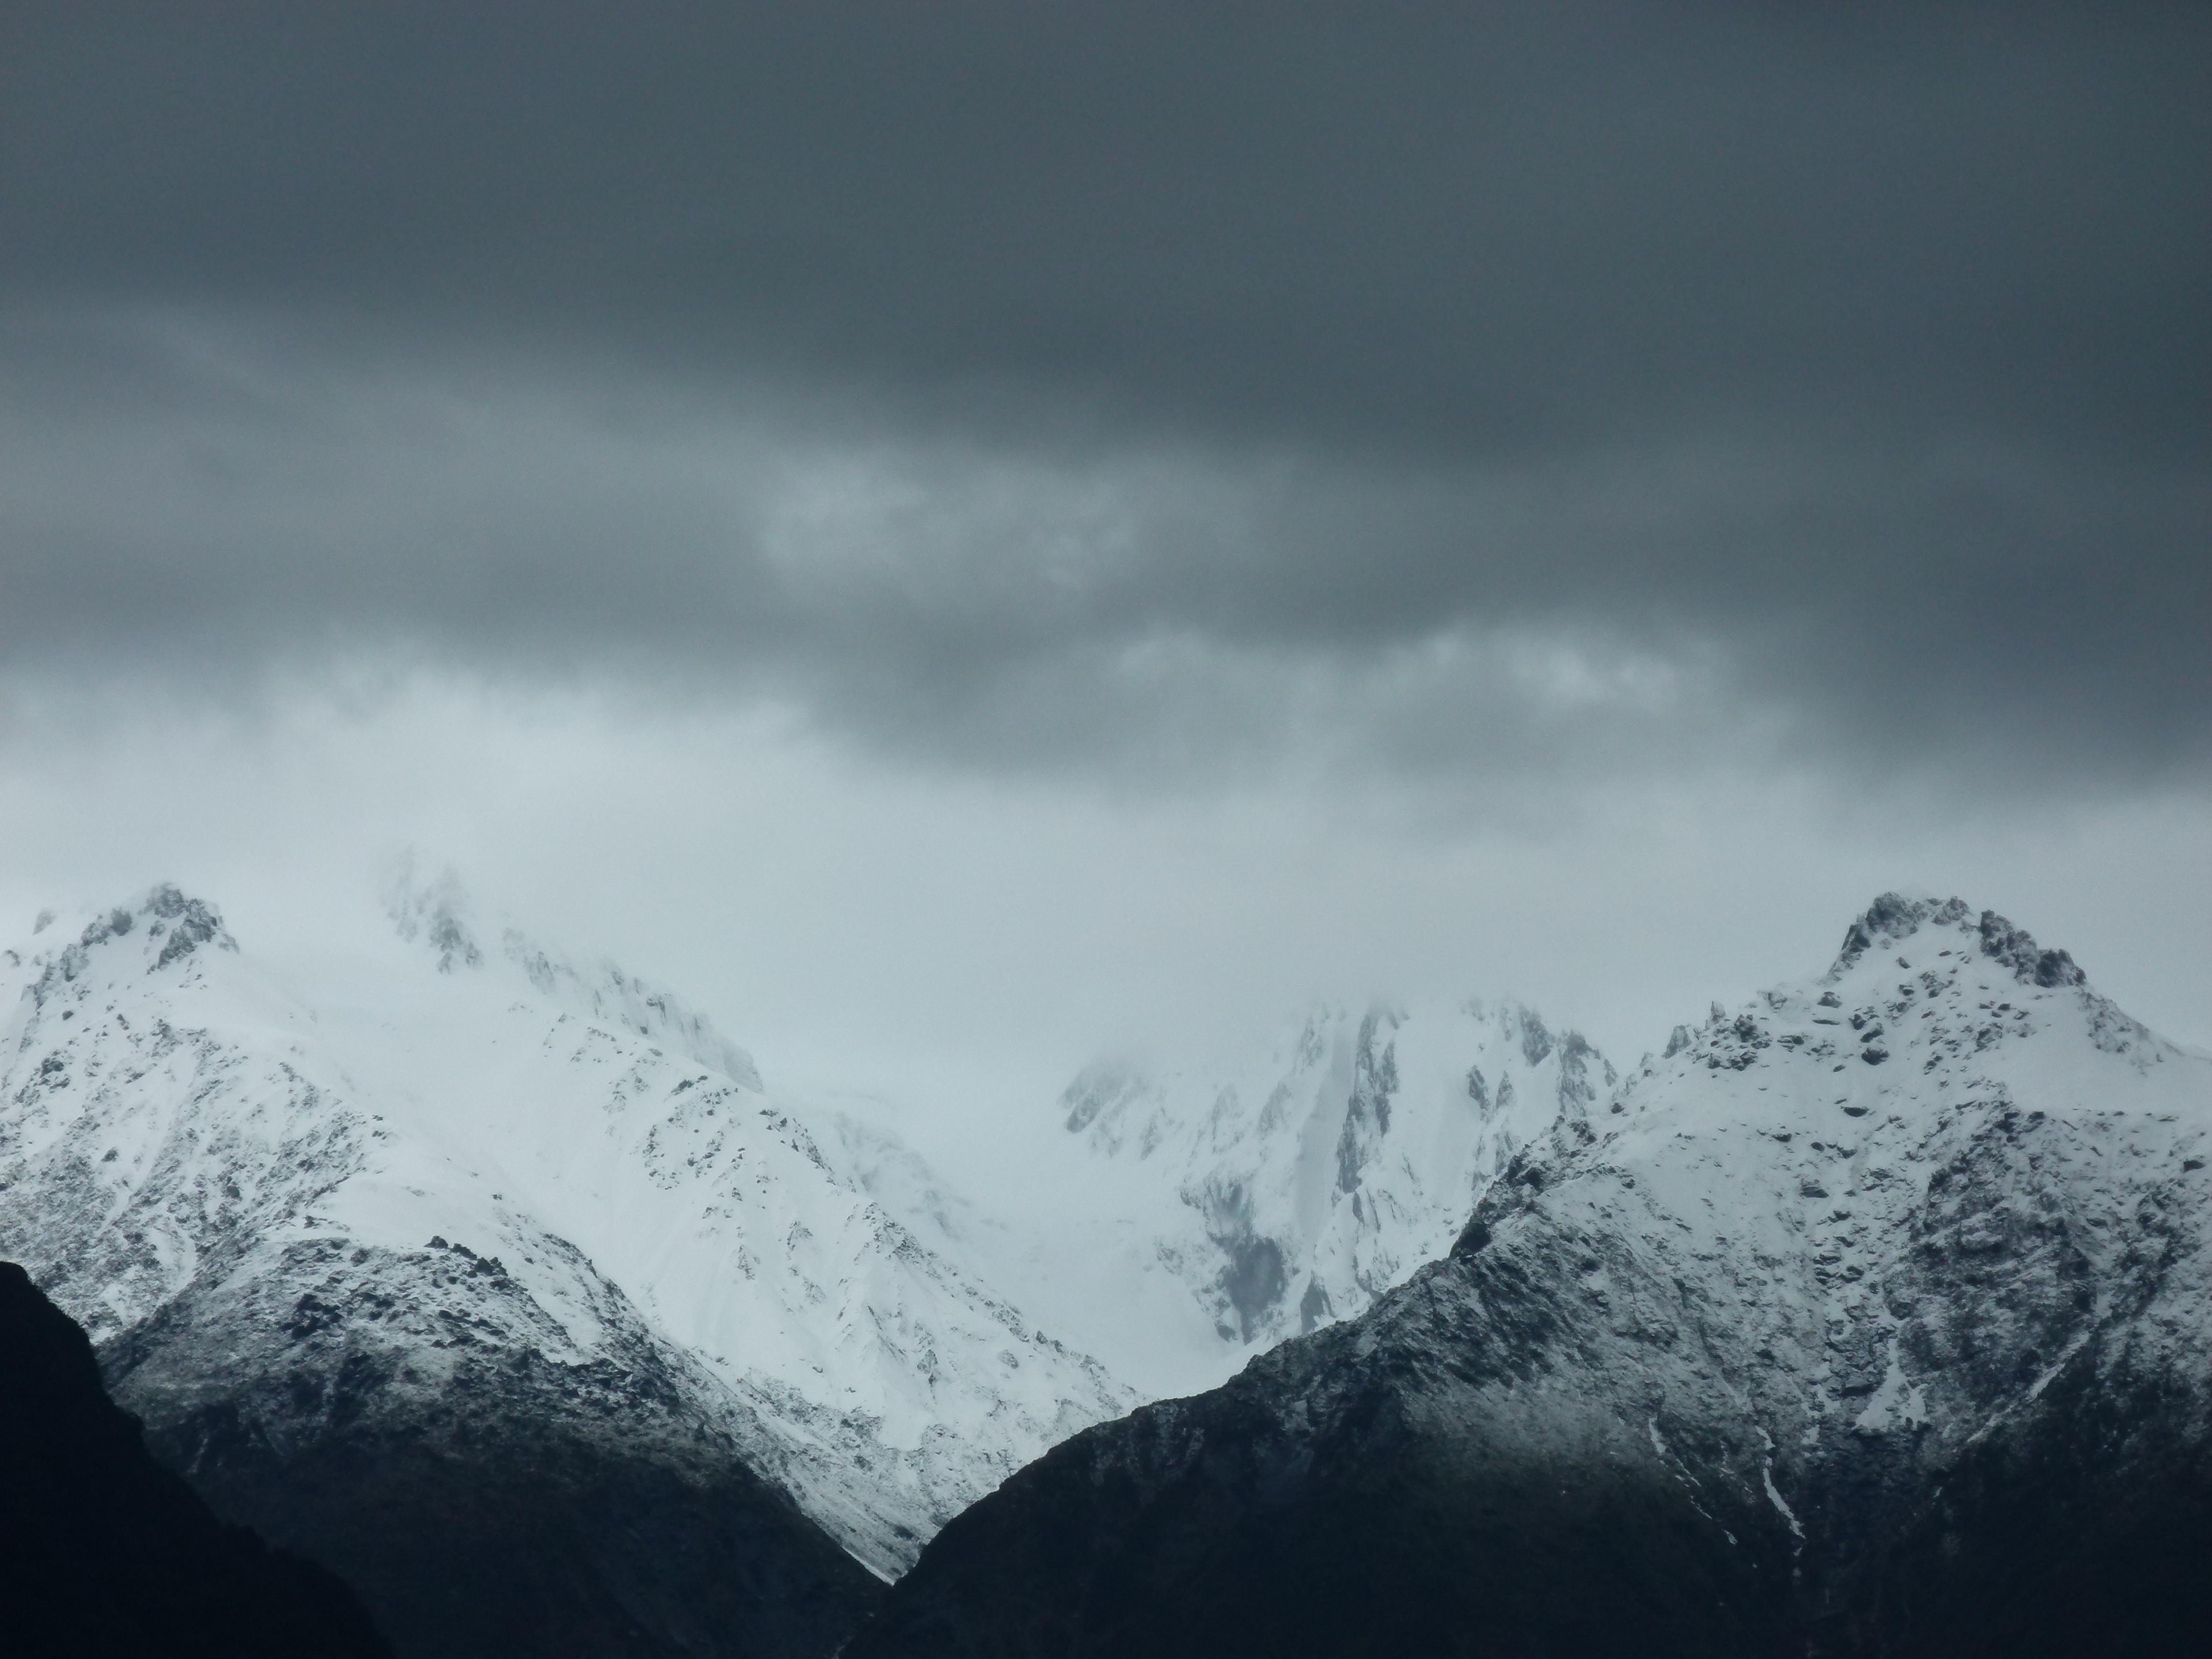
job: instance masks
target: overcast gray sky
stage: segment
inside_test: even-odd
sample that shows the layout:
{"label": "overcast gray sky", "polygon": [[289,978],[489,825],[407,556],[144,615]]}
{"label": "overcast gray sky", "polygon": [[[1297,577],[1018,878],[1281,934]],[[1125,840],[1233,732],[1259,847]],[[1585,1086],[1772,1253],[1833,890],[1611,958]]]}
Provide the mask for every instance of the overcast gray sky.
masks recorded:
{"label": "overcast gray sky", "polygon": [[2178,1036],[2212,1039],[2212,9],[2200,5],[1067,6],[11,5],[0,11],[0,782],[10,799],[0,900],[198,872],[277,927],[403,841],[694,988],[767,1057],[890,1079],[925,1043],[945,1078],[1037,1077],[1131,1028],[1232,1024],[1313,991],[1522,988],[1626,1048],[1665,1012],[1810,967],[1879,886],[1954,886],[2051,936]]}

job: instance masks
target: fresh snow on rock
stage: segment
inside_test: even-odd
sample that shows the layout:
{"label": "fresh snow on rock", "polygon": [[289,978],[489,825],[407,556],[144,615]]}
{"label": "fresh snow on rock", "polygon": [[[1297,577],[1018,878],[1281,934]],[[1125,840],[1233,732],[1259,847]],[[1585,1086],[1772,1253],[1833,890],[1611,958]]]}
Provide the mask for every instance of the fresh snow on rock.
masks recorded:
{"label": "fresh snow on rock", "polygon": [[1155,1404],[1060,1447],[948,1528],[849,1650],[860,1654],[1137,1652],[1612,1650],[1626,1628],[1654,1650],[1906,1654],[2203,1650],[2203,1554],[2212,1528],[2212,1061],[2160,1039],[2093,990],[2069,956],[1964,902],[1885,895],[1853,924],[1833,964],[1680,1032],[1587,1121],[1567,1117],[1510,1159],[1450,1250],[1354,1318],[1277,1346],[1213,1393]]}
{"label": "fresh snow on rock", "polygon": [[[116,1395],[186,1460],[220,1434],[279,1455],[366,1423],[395,1443],[465,1448],[495,1419],[669,1472],[757,1472],[881,1577],[895,1577],[948,1519],[1085,1426],[1243,1372],[1217,1396],[1153,1407],[1061,1453],[1061,1474],[1103,1446],[1132,1468],[1264,1419],[1270,1451],[1244,1471],[1273,1492],[1407,1455],[1547,1459],[1600,1447],[1612,1480],[1659,1480],[1730,1551],[1786,1563],[1841,1607],[1880,1548],[1919,1549],[1903,1515],[2002,1448],[2038,1449],[2099,1400],[2130,1431],[2080,1467],[2154,1469],[2160,1446],[2201,1447],[2212,1389],[2212,1255],[2204,1249],[2212,1144],[2212,1060],[2165,1042],[2094,993],[2069,957],[1960,902],[1885,896],[1854,923],[1832,966],[1676,1033],[1624,1079],[1581,1038],[1513,1004],[1317,1010],[1240,1066],[1086,1067],[1018,1155],[995,1149],[1019,1190],[967,1193],[915,1151],[884,1102],[786,1098],[697,1009],[614,966],[576,963],[475,915],[453,883],[399,880],[379,941],[286,963],[257,958],[206,902],[165,887],[111,911],[53,919],[0,953],[0,1243],[98,1343]],[[1396,1422],[1412,1441],[1335,1443]]]}
{"label": "fresh snow on rock", "polygon": [[1601,1141],[1548,1169],[1532,1162],[1520,1192],[1559,1225],[1622,1228],[1667,1261],[1710,1265],[1699,1274],[1714,1304],[1735,1310],[1728,1323],[1754,1376],[1790,1379],[1767,1402],[1778,1442],[1814,1449],[1841,1437],[1899,1437],[1931,1465],[2027,1405],[2087,1347],[2127,1332],[2138,1358],[2212,1379],[2212,1255],[2204,1251],[2207,1140],[2212,1140],[2212,1064],[2159,1037],[2094,992],[2065,951],[2044,949],[2004,919],[1964,904],[1888,895],[1855,923],[1831,969],[1711,1018],[1667,1059],[1639,1068],[1611,1105]]}
{"label": "fresh snow on rock", "polygon": [[[941,1521],[1043,1447],[1139,1400],[1207,1388],[1280,1337],[1352,1314],[1449,1245],[1475,1201],[1518,1149],[1592,1113],[1615,1073],[1583,1039],[1513,1004],[1316,1010],[1228,1074],[1089,1066],[1027,1146],[1013,1184],[933,1167],[907,1144],[899,1109],[876,1100],[771,1097],[750,1056],[673,994],[608,964],[578,966],[511,928],[483,923],[450,874],[423,881],[403,866],[386,896],[397,940],[380,951],[287,964],[283,988],[222,935],[220,981],[161,974],[115,1000],[115,1020],[194,1032],[191,1066],[165,1085],[193,1097],[225,1152],[165,1177],[175,1189],[307,1161],[271,1189],[271,1212],[145,1230],[143,1251],[87,1258],[58,1293],[72,1310],[113,1303],[101,1340],[147,1318],[190,1279],[204,1239],[258,1238],[295,1211],[415,1252],[441,1236],[526,1274],[562,1253],[515,1242],[543,1236],[579,1256],[593,1284],[531,1286],[580,1332],[604,1293],[618,1294],[651,1336],[708,1376],[766,1438],[751,1452],[872,1566],[895,1571]],[[0,963],[20,983],[64,954],[146,945],[172,920],[155,915],[135,933],[85,918],[48,926]],[[0,1197],[0,1217],[43,1215],[64,1176],[45,1164],[27,1187]],[[6,1048],[11,1097],[56,1053],[23,1029]],[[131,1104],[111,1089],[96,1111],[63,1119],[86,1138]],[[202,1067],[258,1075],[264,1086],[195,1091]],[[196,1012],[133,1007],[190,987]],[[294,1152],[282,1138],[311,1132],[331,1143]],[[69,1179],[121,1181],[119,1163]],[[121,1023],[102,1027],[95,1046],[125,1042]],[[343,1193],[306,1198],[346,1170]],[[276,1139],[233,1144],[261,1123]],[[71,1214],[104,1212],[82,1193]]]}
{"label": "fresh snow on rock", "polygon": [[1221,1376],[1254,1349],[1355,1314],[1449,1247],[1479,1199],[1516,1152],[1566,1124],[1584,1125],[1618,1080],[1613,1067],[1575,1031],[1553,1031],[1534,1012],[1517,1005],[1472,1002],[1432,1008],[1318,1009],[1289,1029],[1276,1047],[1223,1076],[1103,1062],[1085,1069],[1059,1103],[1065,1128],[1100,1159],[1146,1170],[1156,1196],[1151,1235],[1142,1242],[1204,1310],[1224,1347]]}
{"label": "fresh snow on rock", "polygon": [[[501,1358],[584,1381],[616,1358],[665,1397],[655,1409],[724,1437],[879,1574],[896,1574],[941,1522],[1057,1439],[1134,1402],[1097,1363],[1056,1341],[878,1206],[840,1159],[837,1121],[823,1133],[764,1091],[750,1059],[674,996],[611,968],[578,968],[513,932],[480,929],[450,884],[400,888],[391,948],[316,974],[312,998],[251,958],[208,904],[167,887],[104,915],[46,927],[0,958],[14,1003],[0,1041],[0,1252],[15,1255],[111,1356],[130,1356],[119,1394],[158,1431],[161,1415],[225,1392],[259,1399],[270,1436],[304,1435],[326,1406],[249,1387],[300,1363],[302,1344],[344,1342],[389,1358],[393,1409],[436,1413],[442,1393]],[[234,1353],[194,1337],[217,1329],[246,1346]]]}

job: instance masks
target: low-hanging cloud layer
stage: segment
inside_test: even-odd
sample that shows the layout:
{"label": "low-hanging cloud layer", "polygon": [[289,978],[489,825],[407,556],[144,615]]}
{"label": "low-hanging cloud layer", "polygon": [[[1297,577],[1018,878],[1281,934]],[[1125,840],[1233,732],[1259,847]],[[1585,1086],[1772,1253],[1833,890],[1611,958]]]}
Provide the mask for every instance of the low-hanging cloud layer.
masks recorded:
{"label": "low-hanging cloud layer", "polygon": [[402,654],[527,681],[591,677],[795,707],[826,729],[921,763],[1203,774],[1257,756],[1496,781],[1726,757],[1848,774],[1961,772],[2035,791],[2203,779],[2212,727],[2212,15],[2197,8],[1085,7],[1010,3],[923,7],[11,5],[0,44],[0,653],[19,675],[153,674],[221,687],[319,659]]}

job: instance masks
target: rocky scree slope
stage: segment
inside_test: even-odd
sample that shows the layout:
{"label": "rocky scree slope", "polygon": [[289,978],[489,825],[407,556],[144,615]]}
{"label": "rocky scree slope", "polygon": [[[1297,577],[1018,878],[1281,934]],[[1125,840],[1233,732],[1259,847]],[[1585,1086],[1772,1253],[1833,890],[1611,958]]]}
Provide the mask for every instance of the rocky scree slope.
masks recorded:
{"label": "rocky scree slope", "polygon": [[144,1449],[137,1424],[106,1397],[85,1334],[40,1294],[18,1264],[0,1261],[0,1637],[17,1659],[128,1659],[156,1653],[180,1659],[285,1659],[307,1651],[337,1659],[386,1659],[389,1650],[352,1593],[323,1568],[266,1546],[247,1529],[222,1523],[177,1476],[159,1466]]}
{"label": "rocky scree slope", "polygon": [[241,952],[211,907],[168,888],[0,956],[21,992],[0,1035],[0,1242],[92,1335],[116,1396],[145,1419],[151,1444],[223,1511],[334,1565],[360,1588],[401,1653],[821,1654],[835,1645],[933,1528],[1061,1433],[1125,1407],[1129,1396],[924,1248],[828,1166],[805,1126],[762,1092],[750,1062],[675,1000],[612,970],[578,970],[513,934],[488,944],[449,888],[403,893],[392,951],[313,1006]]}
{"label": "rocky scree slope", "polygon": [[1449,1246],[1475,1202],[1519,1150],[1547,1136],[1558,1122],[1583,1123],[1619,1080],[1613,1066],[1574,1030],[1553,1031],[1528,1007],[1472,1001],[1436,1009],[1319,1007],[1294,1025],[1279,1047],[1224,1077],[1103,1061],[1085,1069],[1061,1097],[1065,1127],[1099,1158],[1151,1165],[1170,1202],[1146,1243],[1205,1310],[1223,1342],[1249,1350],[1355,1314]]}
{"label": "rocky scree slope", "polygon": [[1356,1319],[1284,1344],[1211,1395],[1153,1405],[1058,1447],[941,1533],[848,1652],[873,1656],[1390,1654],[2159,1655],[2212,1651],[2212,1062],[2164,1042],[2094,992],[2069,957],[1963,903],[1884,896],[1852,926],[1832,969],[1678,1034],[1595,1118],[1521,1154],[1482,1201],[1451,1251]]}

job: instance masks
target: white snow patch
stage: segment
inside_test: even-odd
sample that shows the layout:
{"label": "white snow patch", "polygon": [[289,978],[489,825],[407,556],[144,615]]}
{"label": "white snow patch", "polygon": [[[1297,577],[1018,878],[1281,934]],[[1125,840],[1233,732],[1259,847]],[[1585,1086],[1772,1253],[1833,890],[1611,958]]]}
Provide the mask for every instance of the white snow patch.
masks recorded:
{"label": "white snow patch", "polygon": [[1762,1478],[1765,1493],[1772,1505],[1782,1516],[1794,1537],[1802,1542],[1804,1537],[1803,1528],[1773,1480],[1771,1461],[1762,1464]]}

